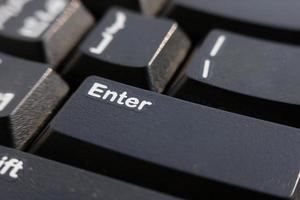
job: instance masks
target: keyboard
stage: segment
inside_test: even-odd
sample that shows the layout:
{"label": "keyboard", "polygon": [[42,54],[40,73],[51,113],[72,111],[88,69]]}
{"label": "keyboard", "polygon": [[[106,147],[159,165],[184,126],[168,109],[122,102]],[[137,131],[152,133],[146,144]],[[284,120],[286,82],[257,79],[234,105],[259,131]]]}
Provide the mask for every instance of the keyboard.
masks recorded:
{"label": "keyboard", "polygon": [[221,199],[242,200],[300,200],[299,180],[300,176],[300,67],[300,12],[300,2],[295,0],[276,1],[266,0],[239,1],[233,0],[70,0],[0,0],[0,199],[7,200],[164,200],[217,200]]}

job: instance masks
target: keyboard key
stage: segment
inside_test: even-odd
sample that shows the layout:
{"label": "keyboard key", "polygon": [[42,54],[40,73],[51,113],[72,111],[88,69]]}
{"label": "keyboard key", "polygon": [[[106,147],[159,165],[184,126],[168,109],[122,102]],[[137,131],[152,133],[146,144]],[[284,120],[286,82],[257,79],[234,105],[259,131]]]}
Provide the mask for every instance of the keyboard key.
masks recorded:
{"label": "keyboard key", "polygon": [[113,6],[119,6],[127,8],[141,12],[148,15],[154,15],[158,13],[164,6],[167,2],[169,0],[154,0],[156,1],[150,0],[125,0],[127,1],[121,0],[100,0],[102,1],[96,0],[82,0],[82,2],[96,17],[100,17],[106,10]]}
{"label": "keyboard key", "polygon": [[190,199],[219,199],[227,197],[231,199],[294,199],[298,191],[298,187],[300,159],[300,131],[296,129],[250,118],[194,104],[97,77],[91,77],[85,81],[50,124],[49,129],[39,141],[32,150],[38,154],[83,168],[116,177],[131,182]]}
{"label": "keyboard key", "polygon": [[189,48],[189,41],[174,22],[161,19],[148,18],[125,10],[112,9],[97,26],[86,39],[79,48],[76,58],[75,64],[66,72],[68,79],[72,80],[78,83],[89,75],[97,75],[160,92],[162,91],[184,58]]}
{"label": "keyboard key", "polygon": [[37,133],[65,95],[67,94],[68,88],[66,84],[49,68],[43,64],[33,62],[20,59],[6,55],[0,53],[0,134],[0,143],[3,145],[11,146],[16,148],[23,149]]}
{"label": "keyboard key", "polygon": [[75,45],[77,42],[93,23],[93,19],[90,14],[86,11],[78,0],[24,0],[10,1],[1,1],[0,6],[0,11],[1,15],[0,20],[0,51],[4,52],[28,59],[42,62],[46,62],[50,64],[54,67],[62,60]]}
{"label": "keyboard key", "polygon": [[228,32],[220,31],[213,31],[206,39],[203,45],[194,52],[192,58],[178,82],[170,93],[180,98],[191,101],[251,116],[298,127],[300,127],[300,121],[299,117],[300,109],[300,101],[299,90],[300,80],[299,78],[300,70],[298,66],[300,54],[300,48],[296,46],[248,37]]}
{"label": "keyboard key", "polygon": [[16,150],[0,147],[0,187],[1,199],[10,200],[62,200],[60,199],[70,200],[74,199],[79,200],[88,200],[101,199],[105,200],[112,199],[120,199],[125,200],[140,199],[151,200],[155,199],[160,200],[173,200],[178,199],[126,183],[122,182],[106,177],[91,173],[68,166],[44,159],[28,154],[23,153]]}
{"label": "keyboard key", "polygon": [[217,0],[172,0],[167,15],[179,22],[180,25],[184,27],[184,30],[188,32],[193,39],[202,39],[202,34],[208,33],[204,30],[209,30],[213,28],[219,28],[262,36],[268,38],[272,38],[287,41],[300,42],[300,40],[295,36],[299,35],[300,29],[299,17],[300,1],[296,0],[275,1],[271,0],[254,0],[248,1],[226,0],[219,1]]}

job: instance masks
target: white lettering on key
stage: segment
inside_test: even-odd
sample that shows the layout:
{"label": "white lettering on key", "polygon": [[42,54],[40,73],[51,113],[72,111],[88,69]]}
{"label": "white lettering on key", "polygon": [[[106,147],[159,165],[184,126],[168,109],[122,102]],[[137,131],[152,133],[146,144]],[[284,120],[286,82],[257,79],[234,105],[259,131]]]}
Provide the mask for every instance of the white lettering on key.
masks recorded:
{"label": "white lettering on key", "polygon": [[223,35],[219,36],[217,40],[210,53],[211,58],[212,57],[215,57],[218,53],[224,43],[226,39],[227,38]]}
{"label": "white lettering on key", "polygon": [[19,34],[25,37],[34,38],[36,38],[40,36],[49,26],[51,22],[55,20],[55,19],[59,14],[63,12],[63,11],[67,5],[67,1],[65,0],[47,0],[45,6],[45,10],[38,10],[34,12],[33,16],[28,17],[24,19],[24,24],[18,31]]}
{"label": "white lettering on key", "polygon": [[98,98],[105,101],[105,100],[120,105],[122,105],[128,108],[133,109],[137,109],[138,111],[142,111],[146,106],[150,106],[154,104],[151,101],[141,100],[135,97],[129,97],[128,99],[128,92],[125,91],[119,94],[119,93],[115,91],[109,90],[108,86],[100,83],[94,83],[90,90],[89,89],[88,95],[94,97],[94,98]]}
{"label": "white lettering on key", "polygon": [[18,172],[23,169],[23,162],[17,159],[13,158],[8,160],[8,157],[4,155],[0,161],[0,175],[4,175],[8,174],[10,177],[15,179],[18,178]]}
{"label": "white lettering on key", "polygon": [[[226,36],[222,35],[220,36],[219,36],[212,49],[210,52],[210,56],[213,58],[214,57],[218,55],[216,54],[218,54],[226,39]],[[211,62],[209,59],[206,59],[204,63],[203,71],[202,73],[202,77],[206,79],[207,77],[208,79],[209,73]]]}
{"label": "white lettering on key", "polygon": [[205,60],[203,71],[202,76],[204,78],[208,78],[209,71],[210,67],[210,60]]}
{"label": "white lettering on key", "polygon": [[104,32],[102,32],[102,39],[98,45],[96,46],[98,47],[91,47],[89,50],[91,53],[100,55],[106,49],[113,39],[115,34],[121,30],[124,29],[126,20],[126,15],[122,12],[117,12],[116,15],[116,19],[114,23],[109,27],[106,28]]}
{"label": "white lettering on key", "polygon": [[15,95],[12,93],[0,93],[0,112],[4,110],[9,103],[11,102]]}
{"label": "white lettering on key", "polygon": [[5,25],[11,18],[16,17],[21,13],[24,7],[28,2],[33,1],[31,0],[7,0],[5,4],[4,5],[0,5],[0,11],[1,15],[0,20],[0,30],[3,30],[5,27]]}

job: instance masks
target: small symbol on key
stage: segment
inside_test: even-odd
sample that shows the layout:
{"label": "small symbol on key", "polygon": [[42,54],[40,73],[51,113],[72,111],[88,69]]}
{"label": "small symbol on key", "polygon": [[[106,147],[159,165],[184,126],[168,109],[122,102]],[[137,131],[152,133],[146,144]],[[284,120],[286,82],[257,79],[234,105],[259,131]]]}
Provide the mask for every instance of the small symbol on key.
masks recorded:
{"label": "small symbol on key", "polygon": [[[212,49],[210,52],[210,56],[213,57],[215,57],[218,53],[223,45],[226,39],[226,38],[224,35],[220,35],[217,40]],[[203,72],[202,71],[202,76],[204,79],[208,78],[211,62],[209,59],[206,59],[204,63]]]}
{"label": "small symbol on key", "polygon": [[15,17],[20,15],[23,10],[23,9],[28,3],[32,1],[33,0],[23,0],[21,1],[6,1],[6,2],[4,5],[1,1],[2,6],[1,4],[0,9],[1,16],[0,21],[0,30],[4,30],[6,28],[5,26],[7,22],[8,22]]}
{"label": "small symbol on key", "polygon": [[4,110],[12,100],[13,99],[15,95],[12,93],[0,93],[0,112]]}
{"label": "small symbol on key", "polygon": [[48,28],[51,23],[59,14],[63,12],[63,11],[67,5],[67,1],[63,0],[48,0],[45,5],[45,10],[42,9],[35,11],[33,15],[28,17],[24,19],[24,24],[18,31],[18,33],[25,37],[33,38],[37,38],[38,37]]}
{"label": "small symbol on key", "polygon": [[115,34],[121,30],[124,29],[126,20],[127,19],[126,15],[122,12],[117,12],[116,15],[116,19],[114,23],[109,27],[106,28],[104,32],[102,32],[102,39],[98,45],[97,47],[92,47],[89,49],[91,53],[98,54],[98,55],[102,53],[106,49],[113,39]]}

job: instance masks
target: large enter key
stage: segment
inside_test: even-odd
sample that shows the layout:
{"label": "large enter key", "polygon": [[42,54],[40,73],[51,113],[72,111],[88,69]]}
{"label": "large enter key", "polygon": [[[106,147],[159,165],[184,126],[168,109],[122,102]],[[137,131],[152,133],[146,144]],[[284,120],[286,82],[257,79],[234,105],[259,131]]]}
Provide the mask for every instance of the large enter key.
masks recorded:
{"label": "large enter key", "polygon": [[218,199],[227,197],[231,199],[296,199],[298,192],[298,185],[300,162],[300,131],[296,129],[231,113],[183,101],[97,77],[90,77],[80,87],[50,124],[48,130],[36,145],[33,151],[38,154],[99,173],[111,176],[189,199]]}

